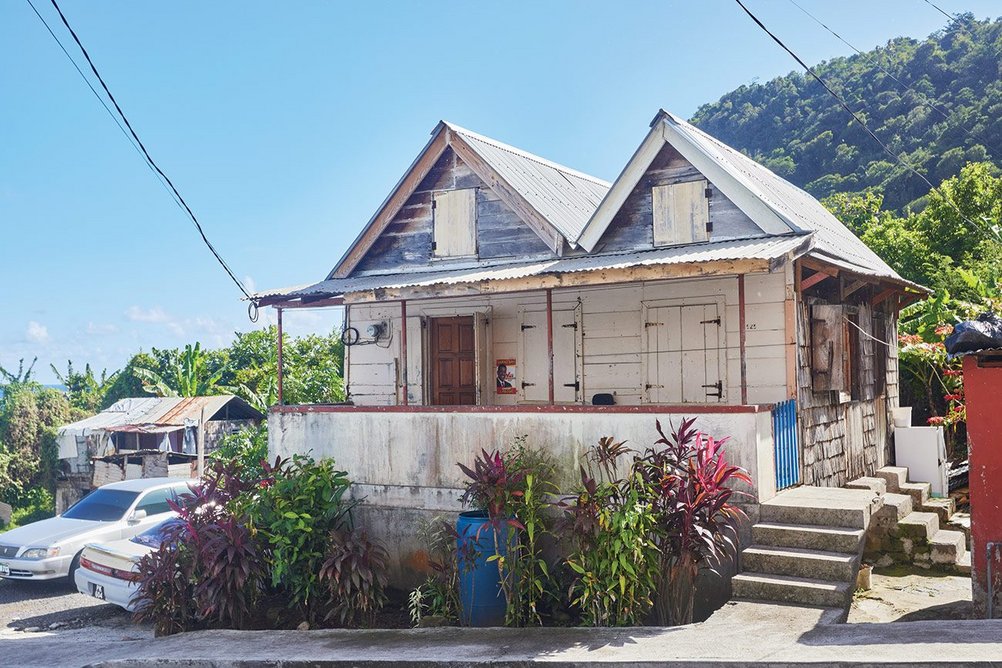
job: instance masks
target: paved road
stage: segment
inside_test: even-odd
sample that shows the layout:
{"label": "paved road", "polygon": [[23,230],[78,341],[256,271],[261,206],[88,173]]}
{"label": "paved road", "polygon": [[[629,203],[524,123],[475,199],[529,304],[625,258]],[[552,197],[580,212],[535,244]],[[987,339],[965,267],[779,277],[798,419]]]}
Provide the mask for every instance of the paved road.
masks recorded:
{"label": "paved road", "polygon": [[19,631],[27,628],[48,629],[52,624],[59,628],[76,628],[118,618],[128,623],[128,614],[117,607],[78,593],[75,587],[66,579],[36,582],[25,582],[0,579],[0,628],[6,631]]}

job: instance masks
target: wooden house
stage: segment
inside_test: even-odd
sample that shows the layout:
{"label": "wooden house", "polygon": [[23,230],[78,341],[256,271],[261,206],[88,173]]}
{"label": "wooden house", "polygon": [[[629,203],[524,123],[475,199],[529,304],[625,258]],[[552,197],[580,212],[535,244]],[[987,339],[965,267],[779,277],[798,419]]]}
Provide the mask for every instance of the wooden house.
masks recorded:
{"label": "wooden house", "polygon": [[892,409],[897,405],[896,318],[899,308],[924,294],[923,288],[903,280],[808,193],[668,112],[660,111],[629,163],[612,184],[444,122],[325,280],[311,285],[255,294],[257,305],[285,308],[344,306],[348,406],[274,406],[269,417],[272,454],[303,452],[332,456],[358,481],[372,512],[382,512],[387,534],[407,554],[409,528],[392,529],[404,510],[458,510],[459,472],[455,465],[482,449],[495,449],[521,433],[554,455],[571,485],[584,447],[609,434],[642,448],[654,441],[654,422],[696,415],[703,430],[732,438],[730,457],[750,471],[758,501],[793,483],[839,485],[887,463]]}

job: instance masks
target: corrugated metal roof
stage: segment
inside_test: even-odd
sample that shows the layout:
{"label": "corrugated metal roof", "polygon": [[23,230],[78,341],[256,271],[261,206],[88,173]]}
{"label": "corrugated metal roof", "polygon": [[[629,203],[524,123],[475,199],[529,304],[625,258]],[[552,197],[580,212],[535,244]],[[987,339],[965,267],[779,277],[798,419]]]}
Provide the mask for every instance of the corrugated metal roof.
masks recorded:
{"label": "corrugated metal roof", "polygon": [[545,159],[447,122],[444,122],[449,129],[458,135],[506,182],[559,232],[570,244],[574,243],[610,187],[610,183]]}
{"label": "corrugated metal roof", "polygon": [[871,275],[903,279],[874,252],[869,248],[813,196],[777,175],[754,160],[667,111],[662,110],[659,116],[664,122],[671,123],[680,134],[695,144],[733,177],[739,181],[786,222],[792,231],[812,231],[816,233],[816,249],[828,255],[848,262]]}
{"label": "corrugated metal roof", "polygon": [[751,259],[770,260],[781,258],[790,253],[802,253],[809,250],[812,237],[807,235],[789,235],[782,237],[758,238],[696,244],[625,253],[582,256],[542,261],[443,271],[369,276],[327,280],[318,283],[256,293],[255,298],[281,297],[287,299],[336,297],[353,292],[372,290],[463,284],[590,271],[603,271],[636,267],[700,263],[718,261]]}

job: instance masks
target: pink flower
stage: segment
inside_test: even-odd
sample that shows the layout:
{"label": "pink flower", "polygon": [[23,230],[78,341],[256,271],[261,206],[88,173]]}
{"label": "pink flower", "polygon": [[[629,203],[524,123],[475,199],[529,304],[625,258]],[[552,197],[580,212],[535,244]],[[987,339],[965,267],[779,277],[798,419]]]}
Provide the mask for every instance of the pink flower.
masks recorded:
{"label": "pink flower", "polygon": [[938,416],[934,416],[929,418],[928,419],[927,423],[931,426],[939,426],[943,425],[944,421],[944,417]]}
{"label": "pink flower", "polygon": [[958,369],[945,369],[943,373],[947,376],[952,376],[954,377],[963,375],[963,371]]}
{"label": "pink flower", "polygon": [[935,333],[940,336],[947,336],[953,332],[953,326],[948,324],[944,324],[939,326],[935,329]]}
{"label": "pink flower", "polygon": [[963,395],[958,393],[953,394],[948,394],[944,395],[944,399],[948,401],[958,401],[963,400]]}

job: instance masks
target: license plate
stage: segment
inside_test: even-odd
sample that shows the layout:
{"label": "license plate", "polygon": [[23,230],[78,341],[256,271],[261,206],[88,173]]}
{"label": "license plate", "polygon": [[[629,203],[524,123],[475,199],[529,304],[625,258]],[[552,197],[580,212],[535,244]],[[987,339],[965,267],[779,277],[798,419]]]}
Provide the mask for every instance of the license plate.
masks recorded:
{"label": "license plate", "polygon": [[0,576],[6,576],[10,575],[10,568],[8,564],[4,563],[0,563]]}
{"label": "license plate", "polygon": [[92,596],[101,600],[105,600],[105,594],[103,585],[92,584]]}

